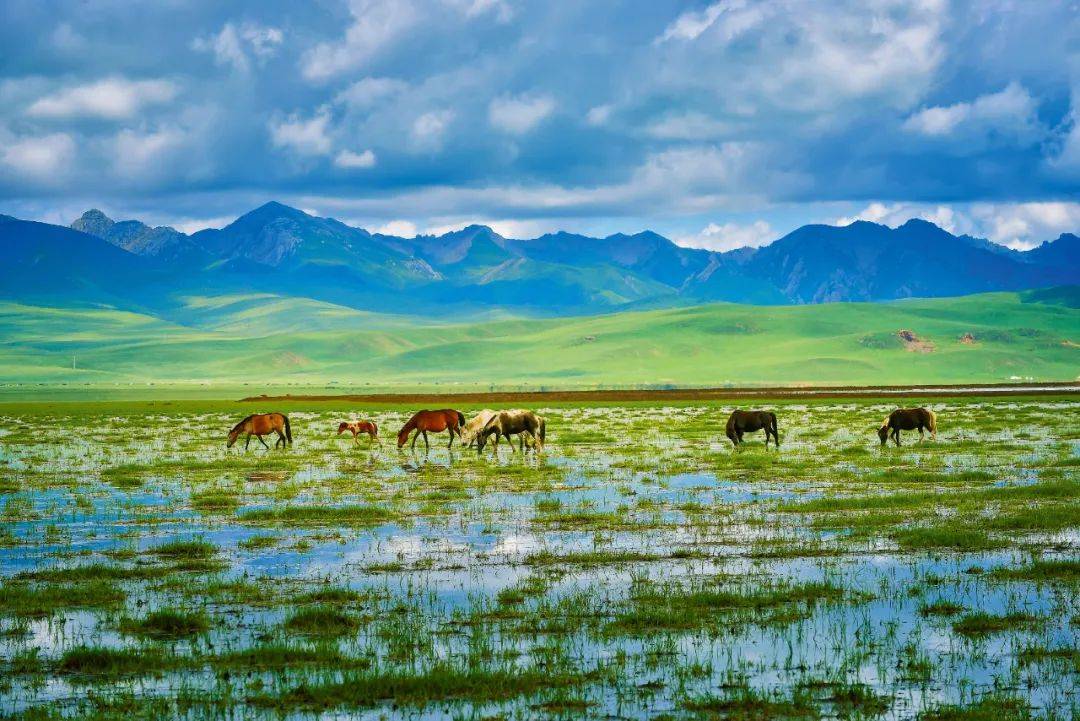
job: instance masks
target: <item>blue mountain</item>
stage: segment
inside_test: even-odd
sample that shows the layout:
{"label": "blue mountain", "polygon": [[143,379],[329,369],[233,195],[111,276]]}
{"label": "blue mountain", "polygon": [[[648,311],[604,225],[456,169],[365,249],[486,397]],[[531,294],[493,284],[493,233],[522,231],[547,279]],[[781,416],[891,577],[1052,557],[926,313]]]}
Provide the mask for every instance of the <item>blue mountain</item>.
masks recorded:
{"label": "blue mountain", "polygon": [[806,225],[767,246],[720,253],[681,247],[653,232],[597,238],[562,232],[531,239],[507,239],[486,226],[474,225],[450,233],[409,238],[378,234],[271,201],[224,227],[187,235],[168,227],[153,228],[135,220],[115,222],[98,211],[88,211],[68,228],[2,217],[0,239],[13,261],[0,269],[0,298],[167,309],[185,294],[264,292],[323,300],[363,309],[444,315],[485,313],[493,308],[544,315],[561,315],[720,301],[764,304],[886,300],[1080,284],[1080,238],[1069,233],[1027,252],[1010,250],[980,239],[953,235],[927,221],[913,220],[895,229],[863,221],[846,226]]}

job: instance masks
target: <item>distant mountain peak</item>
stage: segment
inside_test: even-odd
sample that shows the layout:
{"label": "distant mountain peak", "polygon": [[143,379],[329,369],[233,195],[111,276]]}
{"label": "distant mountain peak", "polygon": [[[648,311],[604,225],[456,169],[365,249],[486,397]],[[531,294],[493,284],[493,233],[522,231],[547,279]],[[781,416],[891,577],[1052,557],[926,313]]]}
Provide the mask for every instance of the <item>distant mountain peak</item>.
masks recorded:
{"label": "distant mountain peak", "polygon": [[75,230],[87,233],[108,240],[107,236],[109,231],[116,223],[104,213],[98,209],[93,208],[86,211],[77,219],[71,223],[70,227]]}

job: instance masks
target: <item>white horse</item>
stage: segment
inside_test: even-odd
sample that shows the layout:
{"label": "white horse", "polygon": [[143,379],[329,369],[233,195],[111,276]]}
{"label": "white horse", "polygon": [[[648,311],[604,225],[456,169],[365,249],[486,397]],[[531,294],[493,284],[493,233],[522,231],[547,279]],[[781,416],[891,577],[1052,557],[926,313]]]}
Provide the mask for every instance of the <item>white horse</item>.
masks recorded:
{"label": "white horse", "polygon": [[470,447],[475,443],[480,432],[489,421],[497,414],[496,411],[489,409],[483,409],[468,421],[463,428],[462,439],[468,445],[465,447]]}

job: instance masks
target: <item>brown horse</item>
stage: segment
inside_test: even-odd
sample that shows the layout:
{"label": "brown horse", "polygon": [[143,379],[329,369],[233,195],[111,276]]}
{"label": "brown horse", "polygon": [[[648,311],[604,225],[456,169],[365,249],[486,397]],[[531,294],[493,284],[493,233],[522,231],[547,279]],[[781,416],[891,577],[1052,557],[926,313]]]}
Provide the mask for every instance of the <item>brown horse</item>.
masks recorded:
{"label": "brown horse", "polygon": [[278,437],[274,445],[275,449],[280,443],[283,448],[293,441],[288,417],[283,414],[275,413],[249,415],[233,427],[228,436],[227,448],[232,448],[240,434],[246,432],[245,449],[247,449],[251,436],[255,435],[264,446],[269,449],[262,436],[276,431]]}
{"label": "brown horse", "polygon": [[767,449],[770,434],[774,440],[777,450],[779,446],[777,419],[775,413],[768,411],[751,411],[735,410],[730,414],[726,427],[726,435],[737,448],[743,441],[743,433],[765,430],[765,446]]}
{"label": "brown horse", "polygon": [[886,445],[891,434],[897,447],[901,445],[900,436],[900,430],[918,430],[920,435],[920,442],[924,441],[924,429],[930,431],[932,439],[936,441],[936,415],[933,411],[920,407],[911,409],[897,409],[884,419],[878,431],[878,435],[882,446]]}
{"label": "brown horse", "polygon": [[543,449],[546,433],[546,422],[544,418],[526,410],[512,410],[498,412],[487,422],[477,436],[477,451],[481,453],[489,437],[494,436],[493,453],[497,453],[498,442],[500,435],[506,439],[510,446],[511,452],[515,452],[510,435],[519,435],[520,449],[524,452],[526,434],[530,437],[534,448]]}
{"label": "brown horse", "polygon": [[426,448],[430,449],[427,432],[438,433],[448,430],[450,437],[449,449],[452,445],[455,435],[461,440],[465,419],[461,412],[451,409],[443,409],[441,410],[421,410],[414,414],[399,431],[397,438],[397,448],[402,448],[408,440],[409,433],[416,429],[416,433],[413,437],[411,449],[415,450],[417,438],[422,434],[424,438]]}
{"label": "brown horse", "polygon": [[381,442],[378,436],[378,429],[377,424],[373,421],[362,420],[362,421],[341,422],[338,427],[337,434],[339,436],[346,431],[351,431],[354,443],[358,443],[357,438],[359,434],[364,433],[368,434],[373,441]]}

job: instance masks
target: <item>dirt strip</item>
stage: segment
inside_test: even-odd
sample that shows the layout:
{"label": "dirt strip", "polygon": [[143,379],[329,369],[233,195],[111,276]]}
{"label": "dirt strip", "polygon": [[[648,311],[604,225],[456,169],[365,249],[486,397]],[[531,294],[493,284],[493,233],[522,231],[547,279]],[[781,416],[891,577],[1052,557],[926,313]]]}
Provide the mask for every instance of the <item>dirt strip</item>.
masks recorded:
{"label": "dirt strip", "polygon": [[920,386],[877,386],[861,387],[843,386],[821,387],[719,388],[657,389],[616,389],[608,390],[493,392],[312,395],[262,395],[243,398],[239,402],[292,401],[342,401],[359,403],[430,404],[458,402],[471,404],[529,402],[543,403],[587,401],[684,401],[750,398],[794,399],[811,397],[832,398],[871,398],[904,395],[947,397],[990,395],[1001,396],[1057,395],[1080,393],[1080,382],[1059,382],[1055,383],[934,385]]}

